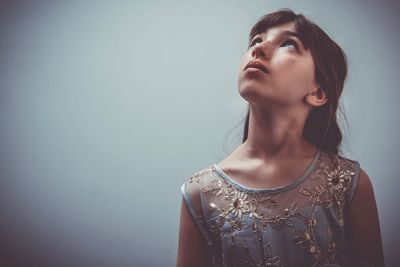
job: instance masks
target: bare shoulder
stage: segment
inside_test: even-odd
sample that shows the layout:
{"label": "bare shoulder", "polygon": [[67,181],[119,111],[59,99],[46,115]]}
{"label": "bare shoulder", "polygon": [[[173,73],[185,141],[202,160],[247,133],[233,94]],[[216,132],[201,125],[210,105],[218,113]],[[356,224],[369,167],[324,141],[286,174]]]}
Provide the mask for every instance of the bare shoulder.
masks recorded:
{"label": "bare shoulder", "polygon": [[366,172],[361,168],[360,169],[359,176],[352,201],[350,204],[349,212],[350,222],[352,226],[356,223],[361,223],[367,220],[372,217],[377,219],[378,215],[373,186],[370,178]]}
{"label": "bare shoulder", "polygon": [[367,173],[363,170],[365,169],[360,168],[359,181],[358,187],[356,191],[357,192],[362,196],[366,197],[367,196],[374,196],[373,186],[372,185],[371,180]]}
{"label": "bare shoulder", "polygon": [[210,266],[209,261],[208,248],[207,241],[202,233],[200,229],[202,227],[201,220],[198,218],[203,216],[201,196],[201,189],[209,178],[212,167],[207,166],[191,174],[188,180],[182,185],[181,190],[182,195],[179,232],[179,238],[176,267],[183,267],[187,266],[200,267]]}
{"label": "bare shoulder", "polygon": [[[381,238],[378,212],[372,183],[368,174],[361,168],[359,174],[358,182],[356,186],[353,198],[349,208],[349,238],[351,251],[350,254],[354,260],[362,260],[372,262],[376,267],[380,266],[384,266],[384,262]],[[364,233],[370,233],[367,235]]]}

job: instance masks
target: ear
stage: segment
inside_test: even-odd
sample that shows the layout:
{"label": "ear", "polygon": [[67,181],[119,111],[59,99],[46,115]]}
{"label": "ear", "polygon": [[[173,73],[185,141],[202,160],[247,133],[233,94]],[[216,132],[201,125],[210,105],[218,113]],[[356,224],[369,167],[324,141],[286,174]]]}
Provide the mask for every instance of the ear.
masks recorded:
{"label": "ear", "polygon": [[305,98],[306,103],[314,107],[319,107],[325,104],[327,101],[328,100],[326,94],[321,88],[317,87],[312,89],[308,92],[308,93]]}

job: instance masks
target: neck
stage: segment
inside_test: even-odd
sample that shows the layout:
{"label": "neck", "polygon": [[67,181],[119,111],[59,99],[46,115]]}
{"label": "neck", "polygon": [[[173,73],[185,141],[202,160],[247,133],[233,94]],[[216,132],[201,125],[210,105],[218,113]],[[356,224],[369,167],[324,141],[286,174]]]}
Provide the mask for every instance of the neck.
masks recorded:
{"label": "neck", "polygon": [[316,152],[317,148],[304,139],[303,132],[304,125],[308,114],[306,110],[302,112],[297,109],[295,110],[287,110],[283,112],[272,112],[268,110],[260,110],[250,106],[250,114],[247,140],[241,145],[246,155],[251,158],[260,158],[264,160],[272,160],[283,157],[285,158],[289,158],[301,156],[313,156]]}

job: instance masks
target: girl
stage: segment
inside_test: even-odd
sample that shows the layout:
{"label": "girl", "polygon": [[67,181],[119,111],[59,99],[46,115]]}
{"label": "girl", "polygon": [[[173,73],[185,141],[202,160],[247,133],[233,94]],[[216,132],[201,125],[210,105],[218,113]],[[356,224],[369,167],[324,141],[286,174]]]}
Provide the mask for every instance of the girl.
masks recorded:
{"label": "girl", "polygon": [[177,266],[289,266],[384,266],[384,262],[377,209],[372,186],[369,178],[357,161],[348,159],[339,154],[342,135],[337,122],[336,114],[347,73],[347,64],[344,52],[322,29],[301,14],[296,14],[288,8],[264,15],[250,30],[248,49],[242,58],[238,82],[239,94],[249,103],[242,144],[223,160],[194,173],[181,189],[183,197],[181,215]]}

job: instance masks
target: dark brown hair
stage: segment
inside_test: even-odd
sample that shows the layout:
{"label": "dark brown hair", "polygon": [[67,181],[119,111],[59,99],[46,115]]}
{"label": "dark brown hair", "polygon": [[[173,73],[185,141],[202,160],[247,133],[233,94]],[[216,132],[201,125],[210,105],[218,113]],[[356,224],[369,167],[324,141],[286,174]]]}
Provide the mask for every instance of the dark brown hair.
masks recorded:
{"label": "dark brown hair", "polygon": [[[315,78],[320,87],[326,94],[328,101],[320,107],[314,108],[309,114],[304,126],[303,135],[306,140],[322,150],[332,153],[339,153],[342,137],[342,133],[337,121],[337,109],[341,110],[339,104],[339,99],[343,89],[347,74],[347,60],[343,51],[336,42],[331,39],[321,28],[301,14],[295,14],[291,9],[285,8],[272,13],[267,14],[261,17],[252,28],[249,35],[249,46],[251,41],[256,34],[266,31],[268,28],[289,22],[294,22],[296,31],[300,36],[304,44],[306,50],[310,49],[315,65]],[[244,128],[243,143],[247,139],[249,122],[250,110],[248,105]]]}

